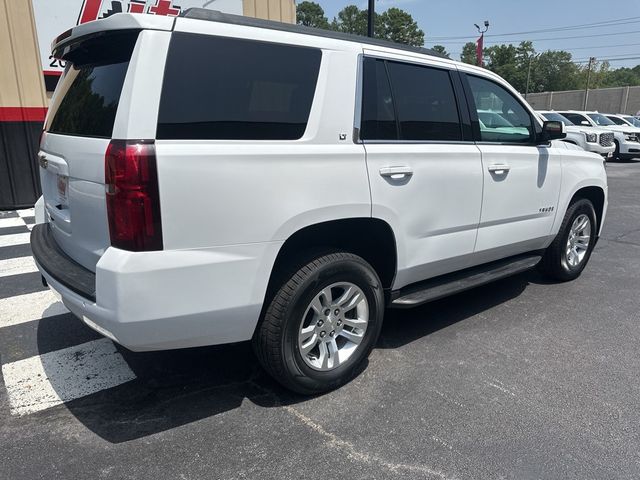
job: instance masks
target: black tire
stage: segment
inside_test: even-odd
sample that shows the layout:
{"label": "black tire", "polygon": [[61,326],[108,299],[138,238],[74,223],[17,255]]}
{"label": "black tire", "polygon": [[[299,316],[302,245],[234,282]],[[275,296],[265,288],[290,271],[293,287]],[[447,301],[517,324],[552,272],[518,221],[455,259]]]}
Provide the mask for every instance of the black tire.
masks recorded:
{"label": "black tire", "polygon": [[[569,281],[573,280],[579,276],[587,265],[596,242],[598,227],[595,211],[592,203],[586,199],[577,199],[568,208],[562,223],[558,234],[552,243],[546,250],[542,260],[538,266],[540,271],[545,275],[553,279],[563,281]],[[582,260],[578,265],[572,266],[568,263],[566,250],[571,228],[574,222],[579,216],[585,214],[591,222],[591,229],[589,243],[588,247]]]}
{"label": "black tire", "polygon": [[620,146],[617,140],[615,142],[614,140],[615,146],[615,151],[614,151],[612,159],[616,161],[622,161],[622,159],[620,155]]}
{"label": "black tire", "polygon": [[[382,325],[384,310],[384,298],[382,285],[374,269],[363,259],[350,253],[338,252],[318,256],[302,266],[282,282],[280,287],[273,296],[253,337],[253,345],[257,358],[268,373],[286,388],[302,394],[315,394],[335,389],[351,380],[359,371],[377,341]],[[304,361],[298,345],[298,333],[311,300],[324,288],[337,282],[349,282],[360,288],[366,297],[369,310],[369,316],[367,328],[359,345],[348,359],[331,371],[319,371],[312,368]]]}

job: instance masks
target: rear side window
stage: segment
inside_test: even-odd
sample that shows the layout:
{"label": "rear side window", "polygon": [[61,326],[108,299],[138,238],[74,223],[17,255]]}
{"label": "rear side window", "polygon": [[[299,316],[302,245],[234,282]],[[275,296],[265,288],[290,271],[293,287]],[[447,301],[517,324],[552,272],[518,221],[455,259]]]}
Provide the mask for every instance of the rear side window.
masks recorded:
{"label": "rear side window", "polygon": [[209,36],[176,32],[172,34],[163,84],[158,120],[157,139],[264,140],[294,140],[302,137],[306,128],[316,87],[321,58],[319,49],[222,37]]}
{"label": "rear side window", "polygon": [[389,72],[398,118],[400,130],[400,138],[404,140],[458,141],[462,139],[462,131],[454,92],[448,71],[439,69],[394,62],[388,62]]}
{"label": "rear side window", "polygon": [[365,140],[449,141],[457,141],[462,140],[461,126],[456,99],[448,71],[429,67],[365,58],[363,66],[363,95],[360,139]]}
{"label": "rear side window", "polygon": [[364,140],[396,140],[398,136],[397,127],[391,90],[384,61],[365,57],[363,67],[363,96],[361,129],[360,138]]}
{"label": "rear side window", "polygon": [[45,127],[47,132],[66,135],[111,138],[116,114],[122,89],[132,53],[139,31],[124,31],[88,39],[74,46],[65,58],[68,64],[65,74],[57,86]]}

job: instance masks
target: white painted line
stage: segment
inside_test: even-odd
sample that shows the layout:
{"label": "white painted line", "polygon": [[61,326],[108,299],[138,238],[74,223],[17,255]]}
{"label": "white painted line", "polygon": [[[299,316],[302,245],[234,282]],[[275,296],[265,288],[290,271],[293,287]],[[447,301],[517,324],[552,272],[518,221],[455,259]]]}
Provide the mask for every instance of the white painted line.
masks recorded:
{"label": "white painted line", "polygon": [[35,216],[35,212],[34,208],[32,208],[28,209],[18,210],[16,211],[20,217],[26,217]]}
{"label": "white painted line", "polygon": [[50,290],[43,291],[6,298],[0,300],[0,328],[6,327],[65,313],[69,312]]}
{"label": "white painted line", "polygon": [[14,234],[6,235],[0,235],[0,247],[10,246],[24,244],[28,244],[30,237],[30,231],[25,233]]}
{"label": "white painted line", "polygon": [[130,368],[113,343],[107,339],[102,339],[2,365],[2,371],[9,398],[11,414],[22,415],[36,412],[116,386],[135,379],[136,375]]}
{"label": "white painted line", "polygon": [[[19,217],[11,217],[9,218],[0,218],[0,229],[4,228],[13,227],[25,226],[26,225],[23,219]],[[0,232],[1,234],[1,229]]]}
{"label": "white painted line", "polygon": [[29,256],[30,257],[25,257],[13,258],[5,260],[0,260],[0,277],[28,273],[36,272],[37,268],[33,258]]}

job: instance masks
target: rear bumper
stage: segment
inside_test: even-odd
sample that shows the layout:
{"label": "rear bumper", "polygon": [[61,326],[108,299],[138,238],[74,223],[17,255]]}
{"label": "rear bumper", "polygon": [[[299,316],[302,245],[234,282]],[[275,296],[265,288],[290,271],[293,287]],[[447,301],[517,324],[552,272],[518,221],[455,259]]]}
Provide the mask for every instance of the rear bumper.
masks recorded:
{"label": "rear bumper", "polygon": [[[273,243],[244,245],[206,249],[133,253],[109,247],[99,259],[94,276],[95,293],[93,298],[75,284],[64,271],[77,271],[81,267],[57,248],[51,237],[47,238],[45,225],[33,229],[32,242],[46,243],[50,248],[34,248],[34,256],[39,269],[49,285],[61,298],[66,307],[93,329],[134,351],[160,350],[229,343],[249,340],[252,336],[260,314],[272,265],[280,245]],[[41,242],[39,235],[46,237]]]}

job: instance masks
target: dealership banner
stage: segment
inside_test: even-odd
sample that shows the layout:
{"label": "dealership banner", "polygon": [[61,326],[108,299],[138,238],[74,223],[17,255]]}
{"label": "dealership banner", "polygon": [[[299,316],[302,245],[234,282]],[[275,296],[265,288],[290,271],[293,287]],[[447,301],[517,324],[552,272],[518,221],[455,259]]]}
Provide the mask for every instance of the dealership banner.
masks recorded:
{"label": "dealership banner", "polygon": [[243,15],[243,0],[123,0],[119,1],[107,0],[32,0],[34,9],[40,55],[47,88],[50,92],[64,69],[64,63],[52,57],[50,50],[52,40],[63,32],[79,24],[107,17],[117,13],[137,13],[155,15],[176,16],[186,9],[195,7],[206,8],[239,15]]}

